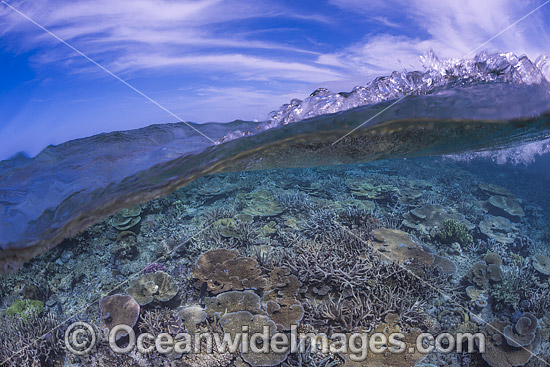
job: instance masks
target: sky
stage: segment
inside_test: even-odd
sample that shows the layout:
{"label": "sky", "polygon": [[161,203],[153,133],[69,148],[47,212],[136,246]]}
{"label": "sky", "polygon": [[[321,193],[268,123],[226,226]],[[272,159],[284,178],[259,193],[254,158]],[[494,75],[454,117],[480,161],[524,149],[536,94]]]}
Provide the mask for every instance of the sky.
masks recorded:
{"label": "sky", "polygon": [[[365,85],[375,77],[397,71],[423,70],[419,56],[431,49],[441,58],[472,56],[478,51],[526,53],[532,60],[542,54],[550,54],[550,3],[544,6],[512,27],[508,27],[539,6],[545,4],[545,0],[299,0],[70,0],[5,0],[12,6],[41,26],[53,33],[185,121],[201,123],[213,121],[225,122],[237,119],[265,121],[269,112],[294,98],[304,99],[315,89],[325,87],[335,92],[351,90],[355,85]],[[48,145],[105,132],[137,128],[157,123],[177,122],[176,118],[143,97],[8,6],[0,0],[0,161],[22,151],[33,157]],[[491,41],[485,43],[504,29],[508,29]]]}

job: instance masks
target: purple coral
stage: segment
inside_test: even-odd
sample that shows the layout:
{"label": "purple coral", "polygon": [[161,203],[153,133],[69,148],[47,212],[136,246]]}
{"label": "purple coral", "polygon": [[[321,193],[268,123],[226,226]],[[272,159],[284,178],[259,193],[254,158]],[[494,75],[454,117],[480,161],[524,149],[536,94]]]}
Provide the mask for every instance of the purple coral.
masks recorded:
{"label": "purple coral", "polygon": [[151,263],[146,266],[143,271],[144,274],[149,273],[154,273],[158,271],[162,271],[166,272],[167,269],[166,266],[160,263]]}

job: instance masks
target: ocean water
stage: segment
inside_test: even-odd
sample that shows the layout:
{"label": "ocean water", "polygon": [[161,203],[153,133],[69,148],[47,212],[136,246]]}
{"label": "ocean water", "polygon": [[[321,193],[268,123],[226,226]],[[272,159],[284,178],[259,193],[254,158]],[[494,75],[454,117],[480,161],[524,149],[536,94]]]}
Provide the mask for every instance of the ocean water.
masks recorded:
{"label": "ocean water", "polygon": [[[262,122],[240,121],[194,125],[215,144],[182,122],[99,135],[49,147],[34,158],[19,155],[0,163],[0,324],[0,366],[405,366],[544,366],[550,359],[550,70],[547,57],[531,60],[511,54],[482,54],[471,60],[440,60],[433,54],[424,55],[425,71],[394,73],[344,94],[319,89],[302,101],[293,99]],[[368,353],[363,361],[349,357],[360,352],[307,350],[284,353],[246,353],[242,349],[229,353],[115,353],[106,336],[118,324],[129,324],[135,335],[186,332],[230,333],[245,325],[255,331],[265,325],[290,336],[292,324],[306,332],[344,335],[401,332],[406,342],[407,353]],[[419,352],[413,340],[422,333],[455,335],[466,332],[484,336],[486,350]],[[72,327],[78,321],[90,326],[95,337],[78,335]],[[117,345],[129,344],[128,336],[120,336]]]}

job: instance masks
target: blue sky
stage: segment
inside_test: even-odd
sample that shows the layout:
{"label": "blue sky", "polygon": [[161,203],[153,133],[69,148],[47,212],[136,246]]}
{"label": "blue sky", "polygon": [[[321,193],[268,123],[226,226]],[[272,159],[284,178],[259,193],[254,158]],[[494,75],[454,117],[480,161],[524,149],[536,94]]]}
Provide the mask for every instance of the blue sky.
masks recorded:
{"label": "blue sky", "polygon": [[[302,0],[298,1],[244,0],[136,0],[6,1],[187,121],[202,122],[241,119],[265,119],[268,113],[293,98],[304,98],[317,87],[327,87],[334,91],[346,91],[392,71],[421,69],[419,56],[431,48],[441,57],[461,57],[480,45],[545,1],[478,0]],[[0,159],[5,159],[19,151],[34,155],[48,145],[103,132],[135,128],[157,123],[175,122],[174,118],[130,89],[0,2]],[[550,53],[550,3],[482,48],[489,51],[508,51],[527,55],[533,60],[542,53]]]}

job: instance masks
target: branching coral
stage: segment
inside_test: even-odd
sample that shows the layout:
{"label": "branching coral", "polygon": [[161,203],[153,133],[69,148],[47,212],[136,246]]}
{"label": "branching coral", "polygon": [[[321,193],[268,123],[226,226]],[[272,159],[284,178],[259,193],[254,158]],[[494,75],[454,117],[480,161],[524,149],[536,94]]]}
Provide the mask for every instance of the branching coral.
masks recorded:
{"label": "branching coral", "polygon": [[[396,312],[406,321],[412,323],[420,323],[423,318],[421,305],[435,295],[432,287],[424,287],[413,274],[397,264],[383,259],[361,238],[371,238],[368,234],[357,231],[357,235],[340,227],[328,233],[324,241],[313,241],[304,239],[296,246],[297,253],[284,258],[283,262],[307,289],[306,322],[316,324],[319,328],[326,329],[349,331],[362,327],[371,327],[382,319],[389,312]],[[433,286],[448,294],[454,294],[454,290],[448,279],[438,274],[436,270],[423,267],[420,271]],[[408,268],[416,270],[413,264],[407,264]],[[324,295],[320,295],[318,290],[323,288]]]}
{"label": "branching coral", "polygon": [[22,318],[18,316],[9,317],[5,316],[0,316],[0,347],[0,363],[8,367],[35,366],[40,366],[53,365],[55,360],[62,355],[63,349],[63,335],[62,331],[58,326],[59,320],[55,314],[49,313],[42,316],[35,314],[30,314],[27,318]]}

